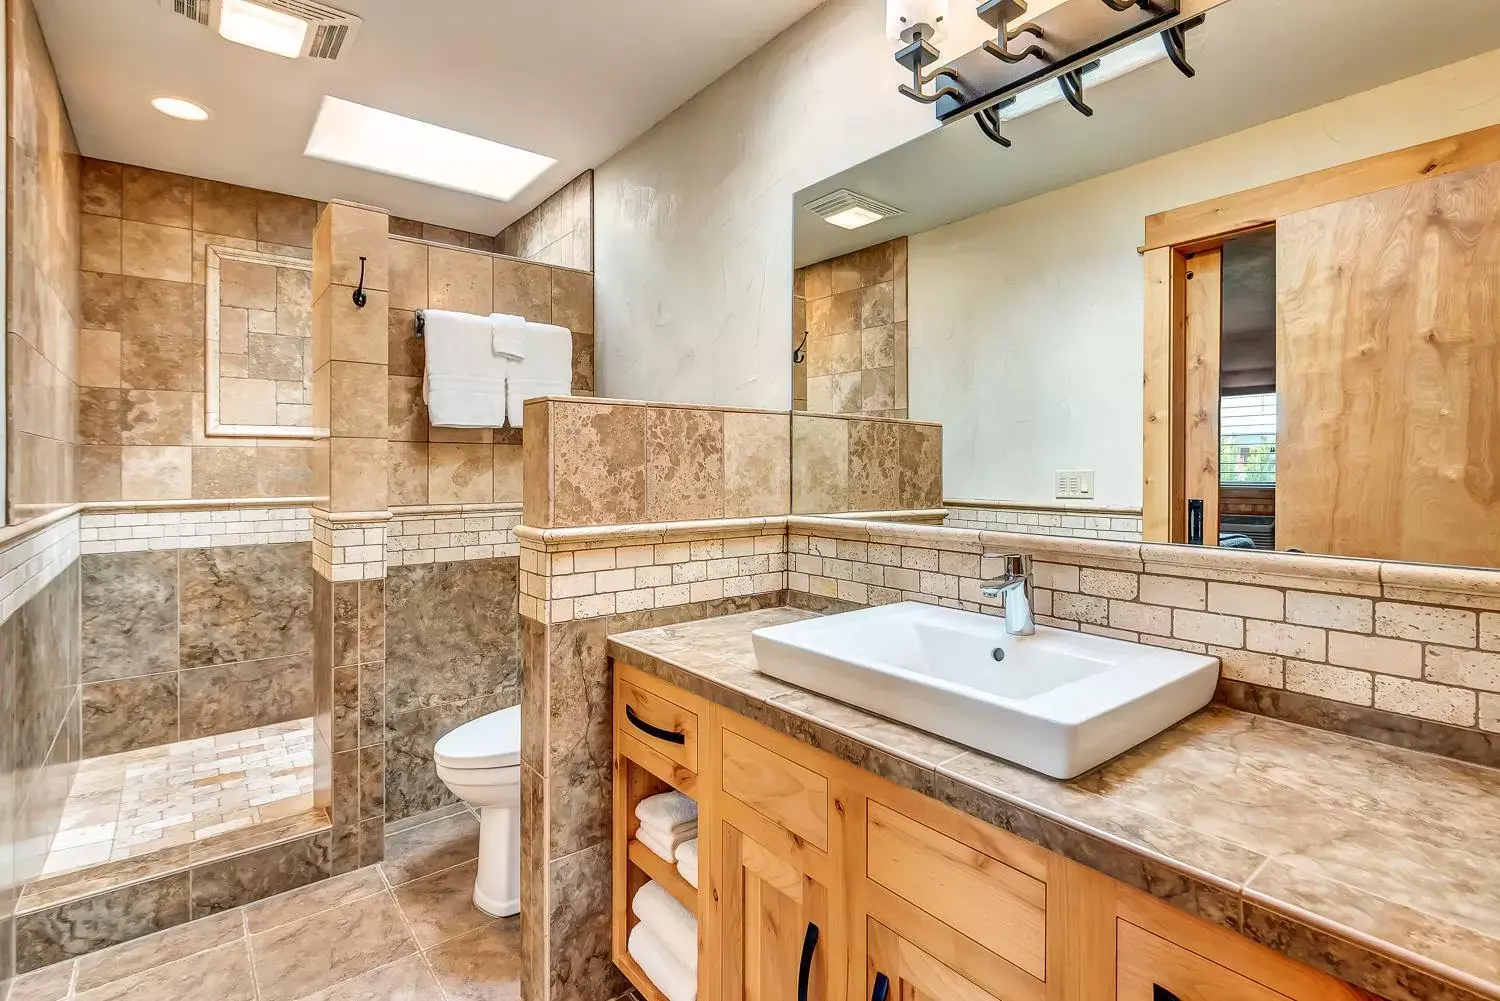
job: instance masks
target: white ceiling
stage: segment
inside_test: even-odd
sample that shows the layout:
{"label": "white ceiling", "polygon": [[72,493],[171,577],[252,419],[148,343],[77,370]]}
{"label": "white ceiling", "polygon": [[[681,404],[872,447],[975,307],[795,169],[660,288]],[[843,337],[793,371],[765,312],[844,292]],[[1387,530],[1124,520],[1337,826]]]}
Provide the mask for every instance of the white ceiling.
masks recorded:
{"label": "white ceiling", "polygon": [[[952,123],[809,187],[796,195],[796,264],[800,266],[1010,204],[1500,47],[1500,18],[1496,0],[1232,0],[1210,11],[1206,25],[1188,34],[1189,59],[1200,72],[1189,81],[1164,60],[1093,89],[1086,97],[1097,113],[1087,120],[1061,102],[1007,124],[1003,131],[1015,142],[1009,150],[994,145],[968,120]],[[905,210],[903,215],[854,231],[837,230],[803,207],[811,200],[845,186]]]}
{"label": "white ceiling", "polygon": [[[493,235],[584,170],[599,164],[818,4],[819,0],[755,0],[748,2],[573,0],[330,0],[332,5],[364,18],[353,50],[331,65],[294,61],[232,43],[172,12],[170,0],[35,0],[82,152],[88,155],[319,199],[344,198],[380,205],[394,214]],[[513,202],[503,203],[305,158],[302,152],[320,101],[325,93],[553,156],[559,162]],[[169,119],[148,107],[150,98],[164,94],[189,98],[212,109],[212,120],[194,125]]]}

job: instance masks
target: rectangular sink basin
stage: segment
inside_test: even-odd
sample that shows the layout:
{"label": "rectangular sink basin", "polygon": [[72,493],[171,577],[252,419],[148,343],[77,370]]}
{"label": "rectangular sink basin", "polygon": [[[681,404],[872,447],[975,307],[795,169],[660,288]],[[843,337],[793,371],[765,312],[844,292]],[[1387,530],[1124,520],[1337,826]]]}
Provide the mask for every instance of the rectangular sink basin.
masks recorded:
{"label": "rectangular sink basin", "polygon": [[1041,626],[1029,637],[1007,635],[1002,618],[906,601],[761,629],[751,634],[759,672],[1060,779],[1074,778],[1157,734],[1210,703],[1220,670],[1217,658]]}

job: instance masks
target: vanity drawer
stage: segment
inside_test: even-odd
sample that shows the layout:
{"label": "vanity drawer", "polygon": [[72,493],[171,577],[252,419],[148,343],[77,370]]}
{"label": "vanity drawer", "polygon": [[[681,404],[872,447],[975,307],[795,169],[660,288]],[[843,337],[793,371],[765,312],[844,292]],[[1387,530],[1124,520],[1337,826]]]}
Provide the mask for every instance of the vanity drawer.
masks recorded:
{"label": "vanity drawer", "polygon": [[698,767],[699,717],[697,713],[673,700],[663,693],[664,686],[621,666],[617,671],[615,697],[615,726],[618,731],[629,735],[675,764],[696,773]]}
{"label": "vanity drawer", "polygon": [[826,777],[771,750],[733,730],[723,729],[721,733],[721,787],[724,792],[819,850],[827,852],[829,844],[829,784]]}
{"label": "vanity drawer", "polygon": [[1117,922],[1117,1001],[1163,1001],[1163,990],[1178,1001],[1287,1001],[1286,996],[1190,950],[1121,920]]}
{"label": "vanity drawer", "polygon": [[866,827],[866,877],[1039,980],[1046,978],[1046,883],[871,799],[868,804]]}

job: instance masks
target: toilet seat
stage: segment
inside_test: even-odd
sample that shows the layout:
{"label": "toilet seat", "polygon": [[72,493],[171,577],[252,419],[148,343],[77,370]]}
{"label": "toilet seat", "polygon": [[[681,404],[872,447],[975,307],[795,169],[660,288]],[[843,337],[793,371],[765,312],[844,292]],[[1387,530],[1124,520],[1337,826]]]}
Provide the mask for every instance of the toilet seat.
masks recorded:
{"label": "toilet seat", "polygon": [[434,759],[436,764],[447,769],[461,770],[510,767],[520,765],[521,708],[516,706],[482,716],[461,725],[439,739],[434,746]]}

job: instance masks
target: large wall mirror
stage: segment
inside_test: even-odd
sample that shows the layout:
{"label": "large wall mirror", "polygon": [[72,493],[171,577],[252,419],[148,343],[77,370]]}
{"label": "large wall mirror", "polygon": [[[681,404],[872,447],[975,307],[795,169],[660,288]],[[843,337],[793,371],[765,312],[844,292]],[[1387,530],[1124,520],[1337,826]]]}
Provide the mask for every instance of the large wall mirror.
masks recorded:
{"label": "large wall mirror", "polygon": [[[1500,27],[1492,0],[1417,2],[1230,0],[1202,4],[1207,20],[1186,35],[1191,80],[1174,66],[1157,36],[1107,55],[1083,77],[1090,118],[1069,105],[1056,81],[1038,86],[998,116],[1011,148],[999,147],[969,120],[959,120],[797,193],[792,370],[797,411],[930,421],[942,425],[942,494],[948,526],[1481,566],[1500,566]],[[809,206],[844,188],[900,212],[853,230],[831,224]],[[814,464],[794,460],[794,476],[817,476]]]}
{"label": "large wall mirror", "polygon": [[313,398],[311,262],[299,258],[209,245],[206,249],[206,429],[211,436],[272,438],[285,437],[307,438],[327,434],[313,418]]}

